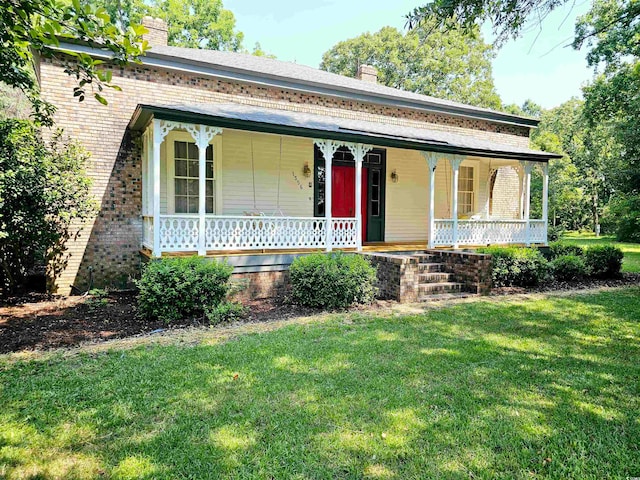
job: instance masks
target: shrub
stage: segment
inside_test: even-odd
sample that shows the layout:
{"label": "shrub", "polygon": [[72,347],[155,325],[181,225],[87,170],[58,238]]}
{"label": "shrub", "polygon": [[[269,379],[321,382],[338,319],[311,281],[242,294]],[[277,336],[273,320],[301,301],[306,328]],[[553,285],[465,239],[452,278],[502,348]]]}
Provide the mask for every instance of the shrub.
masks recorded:
{"label": "shrub", "polygon": [[635,242],[640,243],[640,195],[629,195],[617,197],[611,200],[603,221],[607,227],[607,231],[613,230],[618,241]]}
{"label": "shrub", "polygon": [[171,322],[190,317],[204,315],[206,309],[217,307],[224,300],[229,288],[228,281],[232,272],[232,267],[225,263],[217,263],[198,257],[187,257],[185,258],[164,258],[148,263],[144,270],[141,278],[137,283],[139,289],[138,300],[140,314],[148,318],[156,318],[166,322]]}
{"label": "shrub", "polygon": [[552,261],[550,265],[554,276],[557,280],[564,281],[572,281],[577,280],[587,275],[588,271],[585,262],[581,256],[573,255],[560,255]]}
{"label": "shrub", "polygon": [[622,260],[624,255],[620,248],[612,246],[592,246],[587,249],[585,253],[585,260],[586,266],[592,276],[600,278],[615,278],[621,275]]}
{"label": "shrub", "polygon": [[361,255],[345,254],[339,252],[331,254],[315,254],[296,258],[290,268],[290,278],[292,289],[292,299],[295,303],[307,306],[333,309],[340,308],[345,308],[353,304],[371,303],[375,296],[376,269]]}
{"label": "shrub", "polygon": [[213,307],[205,307],[205,315],[210,324],[215,325],[221,323],[243,320],[248,315],[248,308],[241,303],[225,301]]}
{"label": "shrub", "polygon": [[547,231],[547,237],[548,241],[553,242],[560,240],[560,239],[564,233],[564,229],[560,226],[555,226],[549,225]]}
{"label": "shrub", "polygon": [[517,247],[487,247],[478,250],[478,252],[492,255],[492,281],[494,287],[513,286],[533,286],[544,280],[548,273],[548,263],[539,250],[531,248]]}
{"label": "shrub", "polygon": [[560,242],[553,242],[549,244],[550,258],[552,260],[562,256],[578,256],[580,257],[584,255],[584,248],[578,245],[567,244]]}

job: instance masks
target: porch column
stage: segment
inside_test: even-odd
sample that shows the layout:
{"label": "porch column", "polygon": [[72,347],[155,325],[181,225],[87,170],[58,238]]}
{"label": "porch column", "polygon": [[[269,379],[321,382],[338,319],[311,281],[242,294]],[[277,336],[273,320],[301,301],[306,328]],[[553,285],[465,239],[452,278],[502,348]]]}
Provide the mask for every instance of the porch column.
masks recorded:
{"label": "porch column", "polygon": [[332,251],[332,239],[333,235],[332,214],[332,160],[334,154],[341,144],[338,142],[331,140],[321,140],[317,139],[313,141],[320,150],[325,160],[325,211],[326,233],[326,251]]}
{"label": "porch column", "polygon": [[151,174],[152,190],[153,194],[152,199],[153,231],[153,249],[152,253],[153,257],[161,257],[160,238],[160,147],[163,140],[166,135],[161,127],[161,121],[154,118],[152,127],[153,137],[153,141],[151,142],[152,154]]}
{"label": "porch column", "polygon": [[421,151],[421,153],[427,162],[429,170],[429,196],[428,241],[428,248],[434,248],[435,246],[434,238],[435,234],[435,172],[438,160],[436,152],[429,152]]}
{"label": "porch column", "polygon": [[547,244],[548,214],[548,194],[549,180],[548,176],[549,166],[546,162],[542,164],[543,182],[543,189],[542,196],[543,194],[542,203],[542,218],[544,222],[544,229],[545,233],[544,238],[544,243]]}
{"label": "porch column", "polygon": [[459,247],[458,240],[458,189],[459,167],[463,160],[463,157],[459,155],[451,155],[449,159],[453,174],[452,177],[452,208],[453,230],[453,248],[456,249]]}
{"label": "porch column", "polygon": [[357,251],[362,251],[362,227],[363,223],[362,218],[362,165],[366,155],[373,147],[368,145],[360,144],[346,144],[354,157],[355,163],[355,216],[357,225],[356,244]]}
{"label": "porch column", "polygon": [[209,144],[215,135],[222,133],[222,129],[217,127],[212,127],[203,125],[199,125],[196,132],[191,132],[198,148],[199,158],[199,174],[198,178],[199,182],[198,191],[199,207],[198,211],[199,215],[198,246],[198,255],[202,256],[206,256],[206,163],[206,151]]}
{"label": "porch column", "polygon": [[530,246],[530,196],[531,176],[531,172],[534,166],[534,163],[529,161],[521,161],[523,168],[525,176],[524,197],[524,219],[526,222],[525,238],[525,242],[526,246]]}

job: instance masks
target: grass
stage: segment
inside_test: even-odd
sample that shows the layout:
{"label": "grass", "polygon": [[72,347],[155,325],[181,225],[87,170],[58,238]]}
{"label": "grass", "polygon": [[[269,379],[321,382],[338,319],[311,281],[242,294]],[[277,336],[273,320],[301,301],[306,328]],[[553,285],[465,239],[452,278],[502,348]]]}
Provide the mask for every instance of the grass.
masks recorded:
{"label": "grass", "polygon": [[376,478],[511,478],[626,478],[640,475],[640,288],[528,300],[483,300],[447,307],[412,316],[353,314],[323,317],[263,333],[248,334],[212,343],[205,334],[199,343],[150,344],[104,351],[82,350],[78,353],[41,354],[27,360],[0,358],[0,478],[82,478],[203,479],[230,478],[291,479]]}
{"label": "grass", "polygon": [[640,273],[640,244],[634,243],[617,242],[614,236],[605,235],[598,237],[591,233],[568,232],[562,237],[562,241],[566,243],[579,245],[583,247],[587,247],[595,245],[612,245],[620,247],[624,253],[624,257],[622,269],[625,272],[636,273]]}

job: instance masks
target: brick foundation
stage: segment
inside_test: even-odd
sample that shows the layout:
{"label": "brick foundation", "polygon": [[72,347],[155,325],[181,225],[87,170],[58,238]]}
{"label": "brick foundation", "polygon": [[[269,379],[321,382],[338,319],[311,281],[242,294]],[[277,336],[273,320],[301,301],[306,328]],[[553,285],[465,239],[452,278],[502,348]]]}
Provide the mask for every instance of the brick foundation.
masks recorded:
{"label": "brick foundation", "polygon": [[377,279],[378,297],[382,299],[394,300],[403,303],[409,303],[418,301],[419,293],[417,287],[418,263],[418,259],[410,256],[402,256],[379,253],[372,254],[364,253],[373,266],[377,268]]}
{"label": "brick foundation", "polygon": [[239,301],[246,301],[263,298],[272,298],[285,296],[288,291],[290,286],[289,279],[289,271],[271,271],[269,272],[236,273],[232,275],[231,280],[232,284],[239,289],[233,296],[233,299]]}
{"label": "brick foundation", "polygon": [[448,271],[454,274],[457,281],[465,284],[465,290],[473,293],[485,295],[491,292],[492,284],[491,255],[481,254],[471,252],[432,250],[427,250],[426,253],[439,256],[439,262],[444,263]]}

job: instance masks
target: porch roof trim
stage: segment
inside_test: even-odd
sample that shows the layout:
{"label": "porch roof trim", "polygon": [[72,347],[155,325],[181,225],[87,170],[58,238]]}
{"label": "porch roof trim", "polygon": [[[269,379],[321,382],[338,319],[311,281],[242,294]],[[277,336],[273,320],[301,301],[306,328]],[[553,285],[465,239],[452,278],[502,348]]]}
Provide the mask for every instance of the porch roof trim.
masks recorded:
{"label": "porch roof trim", "polygon": [[147,104],[139,104],[128,126],[133,130],[142,130],[155,118],[163,120],[200,124],[243,130],[311,138],[318,138],[357,143],[368,143],[380,146],[463,155],[543,162],[562,156],[553,153],[538,151],[460,134],[427,129],[299,112],[236,104],[151,105]]}

